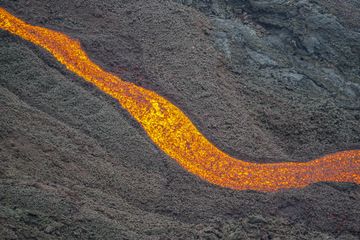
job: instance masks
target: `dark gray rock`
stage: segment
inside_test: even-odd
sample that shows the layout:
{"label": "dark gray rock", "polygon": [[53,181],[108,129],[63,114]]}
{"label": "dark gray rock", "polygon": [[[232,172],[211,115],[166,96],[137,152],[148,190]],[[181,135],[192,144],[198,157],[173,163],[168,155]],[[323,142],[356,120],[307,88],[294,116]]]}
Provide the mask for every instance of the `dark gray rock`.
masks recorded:
{"label": "dark gray rock", "polygon": [[[129,81],[158,92],[183,109],[206,136],[220,148],[232,155],[255,162],[293,161],[305,161],[326,153],[360,145],[359,35],[357,17],[359,6],[356,1],[292,1],[202,0],[182,1],[184,5],[170,1],[111,0],[101,1],[33,1],[19,0],[15,1],[1,1],[0,5],[31,23],[61,31],[79,40],[88,54],[97,64]],[[301,189],[267,193],[248,191],[234,191],[209,184],[186,172],[154,145],[135,120],[112,99],[68,71],[43,50],[5,32],[0,31],[0,235],[7,239],[315,239],[356,238],[360,233],[360,188],[357,184],[320,183]],[[353,14],[355,18],[349,18],[346,10]],[[332,3],[342,4],[340,8]]]}

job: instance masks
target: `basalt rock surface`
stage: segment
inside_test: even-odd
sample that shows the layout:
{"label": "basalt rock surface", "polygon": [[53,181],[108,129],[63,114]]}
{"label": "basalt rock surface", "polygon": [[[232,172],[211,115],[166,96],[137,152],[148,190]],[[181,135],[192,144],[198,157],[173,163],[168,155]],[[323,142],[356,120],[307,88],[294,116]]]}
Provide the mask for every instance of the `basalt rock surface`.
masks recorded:
{"label": "basalt rock surface", "polygon": [[[125,79],[161,94],[180,107],[215,145],[233,156],[255,162],[304,161],[335,151],[360,147],[360,3],[355,0],[332,1],[320,0],[192,0],[105,0],[101,1],[64,0],[60,1],[2,0],[0,5],[29,23],[57,30],[79,40],[94,62]],[[186,172],[154,145],[134,119],[112,99],[69,71],[44,50],[6,32],[0,32],[0,238],[9,239],[336,239],[351,240],[360,237],[360,186],[352,183],[317,183],[306,188],[269,193],[230,190],[211,185]]]}

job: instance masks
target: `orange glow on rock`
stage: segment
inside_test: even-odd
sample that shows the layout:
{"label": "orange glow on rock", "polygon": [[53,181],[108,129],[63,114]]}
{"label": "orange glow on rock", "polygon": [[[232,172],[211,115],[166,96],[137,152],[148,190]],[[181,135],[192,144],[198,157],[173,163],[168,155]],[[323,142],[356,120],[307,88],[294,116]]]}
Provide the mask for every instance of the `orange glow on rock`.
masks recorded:
{"label": "orange glow on rock", "polygon": [[0,7],[0,28],[18,36],[47,50],[68,69],[94,85],[104,92],[116,99],[141,125],[153,142],[164,152],[179,163],[183,168],[205,180],[214,184],[238,190],[274,191],[289,188],[302,188],[312,183],[324,181],[341,182],[354,182],[360,184],[360,150],[354,150],[335,153],[304,163],[289,162],[262,164],[248,162],[234,158],[220,150],[205,138],[186,115],[177,107],[169,101],[154,92],[124,81],[120,78],[104,70],[91,61],[87,55],[82,49],[79,42],[61,33],[41,27],[30,25],[12,15],[4,9]]}

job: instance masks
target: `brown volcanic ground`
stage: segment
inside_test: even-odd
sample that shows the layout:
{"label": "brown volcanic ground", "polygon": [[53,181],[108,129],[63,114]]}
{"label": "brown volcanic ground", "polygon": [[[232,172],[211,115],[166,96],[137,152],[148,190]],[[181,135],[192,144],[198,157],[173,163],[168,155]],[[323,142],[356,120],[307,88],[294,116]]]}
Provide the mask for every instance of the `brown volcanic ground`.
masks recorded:
{"label": "brown volcanic ground", "polygon": [[[95,1],[65,0],[59,1],[3,0],[0,5],[28,22],[60,31],[80,40],[85,49],[96,63],[127,80],[155,91],[166,97],[185,111],[204,134],[220,148],[233,155],[259,162],[284,161],[304,161],[331,152],[360,146],[360,52],[359,3],[354,0],[328,2],[324,0],[285,1],[225,0],[212,1],[112,0]],[[304,189],[267,193],[248,191],[235,191],[211,185],[186,172],[154,145],[135,121],[113,100],[65,69],[45,51],[3,31],[0,32],[0,238],[9,239],[345,239],[360,239],[360,186],[353,184],[318,183]]]}

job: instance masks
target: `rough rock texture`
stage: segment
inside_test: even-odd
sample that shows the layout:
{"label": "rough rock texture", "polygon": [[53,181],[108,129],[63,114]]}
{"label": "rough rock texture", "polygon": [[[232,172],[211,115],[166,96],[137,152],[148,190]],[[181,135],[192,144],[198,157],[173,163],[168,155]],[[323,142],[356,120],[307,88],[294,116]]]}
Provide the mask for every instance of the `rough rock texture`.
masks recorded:
{"label": "rough rock texture", "polygon": [[[80,40],[84,48],[96,63],[127,80],[155,91],[166,97],[185,111],[207,137],[223,150],[235,156],[258,162],[287,161],[304,161],[331,152],[360,146],[360,7],[358,1],[293,0],[215,0],[211,1],[113,0],[94,1],[66,0],[59,1],[3,0],[0,5],[30,23],[58,30]],[[65,69],[44,50],[0,30],[0,237],[7,239],[342,239],[360,239],[360,186],[353,184],[318,183],[303,189],[266,193],[247,191],[234,191],[209,184],[186,172],[154,145],[135,121],[113,100]]]}
{"label": "rough rock texture", "polygon": [[[276,144],[276,149],[287,159],[304,160],[325,152],[358,145],[360,141],[359,115],[360,107],[360,46],[359,3],[355,1],[332,1],[339,2],[330,4],[326,1],[288,1],[282,0],[260,1],[233,1],[202,1],[182,1],[195,7],[209,16],[213,24],[211,34],[218,50],[223,53],[228,68],[236,79],[232,86],[237,89],[238,94],[247,96],[246,108],[253,111],[253,118],[261,130],[268,131]],[[238,145],[230,140],[229,144],[244,151],[243,142]],[[240,130],[230,130],[235,132]]]}

